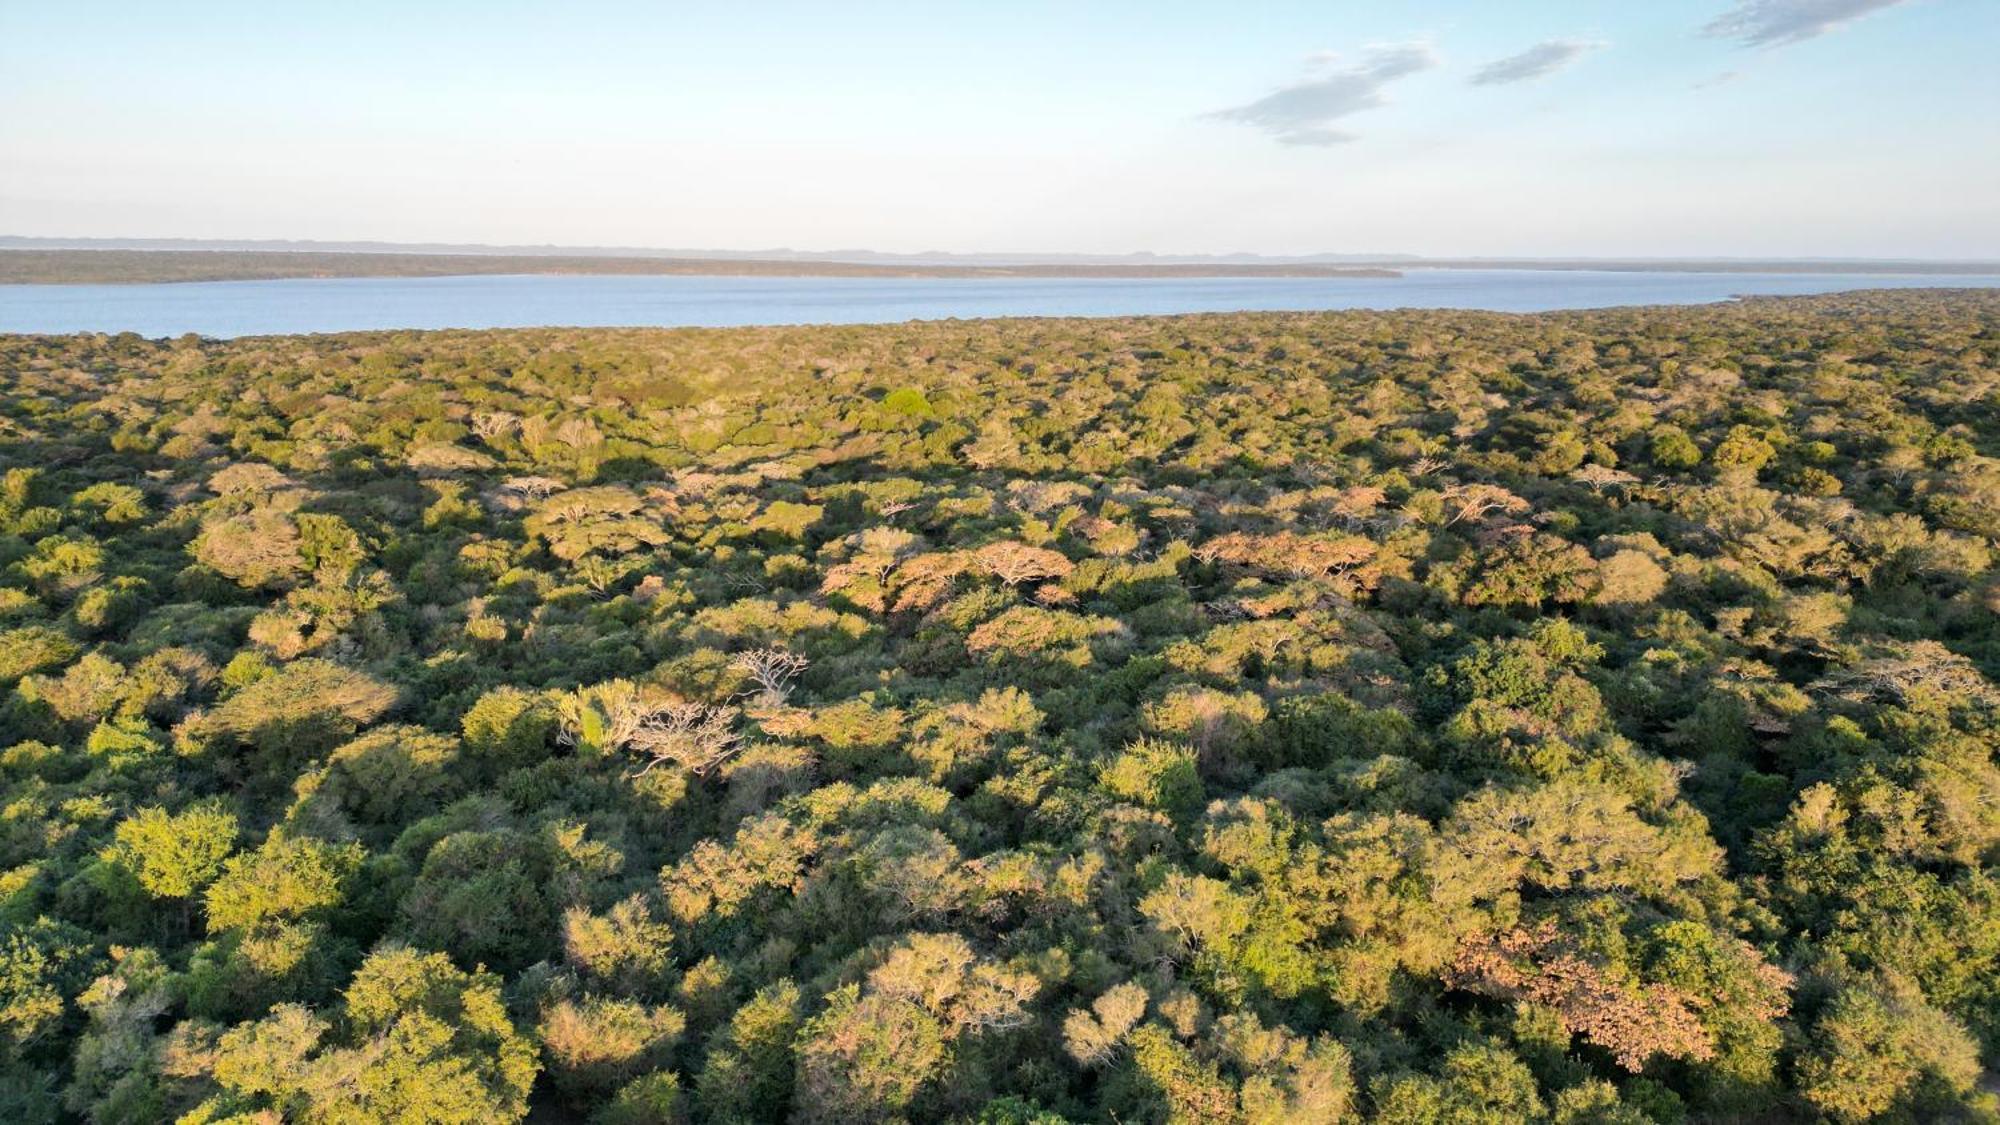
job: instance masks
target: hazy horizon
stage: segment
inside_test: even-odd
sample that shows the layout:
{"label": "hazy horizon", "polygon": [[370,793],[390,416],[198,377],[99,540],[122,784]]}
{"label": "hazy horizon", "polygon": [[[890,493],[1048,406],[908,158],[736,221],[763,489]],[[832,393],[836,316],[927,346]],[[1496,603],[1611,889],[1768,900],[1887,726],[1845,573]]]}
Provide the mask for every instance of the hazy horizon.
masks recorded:
{"label": "hazy horizon", "polygon": [[1977,260],[2000,257],[2000,77],[1986,57],[2000,36],[2000,6],[1973,0],[1705,0],[1615,7],[1562,0],[1499,7],[1438,0],[1410,5],[1135,5],[906,8],[886,3],[731,12],[595,2],[552,13],[445,2],[414,8],[371,0],[269,9],[236,1],[163,6],[87,1],[0,7],[0,229],[27,236],[471,244],[1004,255],[1202,255]]}
{"label": "hazy horizon", "polygon": [[1091,253],[1060,250],[1002,251],[944,248],[900,252],[861,247],[806,248],[785,246],[743,247],[529,244],[477,242],[397,242],[373,240],[194,238],[135,236],[31,236],[0,233],[0,249],[245,251],[319,253],[379,253],[517,256],[630,256],[681,259],[842,261],[959,264],[1119,263],[1123,262],[1194,263],[1258,262],[1276,264],[1421,264],[1442,262],[1769,263],[1848,263],[1982,265],[2000,262],[2000,257],[1964,256],[1953,257],[1709,254],[1700,255],[1418,254],[1394,251],[1366,252],[1332,250],[1291,254],[1262,254],[1250,251],[1187,253],[1152,248]]}

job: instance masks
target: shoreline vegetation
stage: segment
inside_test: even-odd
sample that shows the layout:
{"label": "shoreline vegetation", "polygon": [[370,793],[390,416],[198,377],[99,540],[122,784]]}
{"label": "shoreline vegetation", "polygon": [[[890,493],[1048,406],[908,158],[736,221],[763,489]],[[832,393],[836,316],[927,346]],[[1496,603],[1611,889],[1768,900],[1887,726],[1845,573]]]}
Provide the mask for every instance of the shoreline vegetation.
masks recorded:
{"label": "shoreline vegetation", "polygon": [[1098,258],[1052,255],[1045,261],[1017,255],[895,255],[860,252],[813,254],[777,250],[747,254],[710,251],[443,247],[366,244],[349,250],[285,243],[259,248],[237,244],[103,247],[21,245],[32,240],[0,238],[0,284],[131,284],[302,279],[554,275],[992,279],[1394,278],[1424,269],[1763,274],[1832,274],[1955,276],[2000,273],[2000,262],[1866,259],[1751,259],[1421,258],[1393,255],[1288,260],[1225,256],[1173,260],[1146,255]]}
{"label": "shoreline vegetation", "polygon": [[1173,263],[1139,264],[1066,263],[973,265],[947,265],[767,259],[709,259],[598,255],[544,255],[192,250],[0,250],[0,284],[128,284],[301,279],[541,275],[724,276],[968,279],[1025,278],[1125,279],[1168,278],[1386,278],[1402,276],[1397,269],[1306,264]]}
{"label": "shoreline vegetation", "polygon": [[767,328],[377,332],[242,339],[0,335],[0,1122],[414,1121],[1026,1125],[1517,1122],[1533,1125],[1996,1121],[2000,999],[2000,291],[1902,291],[1525,315],[1456,311],[1273,313]]}

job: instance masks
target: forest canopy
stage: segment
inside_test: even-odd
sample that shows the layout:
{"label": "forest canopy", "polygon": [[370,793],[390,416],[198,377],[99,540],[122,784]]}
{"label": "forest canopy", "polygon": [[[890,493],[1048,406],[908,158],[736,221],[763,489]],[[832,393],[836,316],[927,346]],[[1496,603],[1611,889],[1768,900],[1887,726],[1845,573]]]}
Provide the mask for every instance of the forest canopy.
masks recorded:
{"label": "forest canopy", "polygon": [[1576,313],[1356,312],[725,330],[531,330],[256,338],[0,336],[0,1121],[970,1122],[1995,1121],[2000,1037],[2000,295],[1913,291]]}

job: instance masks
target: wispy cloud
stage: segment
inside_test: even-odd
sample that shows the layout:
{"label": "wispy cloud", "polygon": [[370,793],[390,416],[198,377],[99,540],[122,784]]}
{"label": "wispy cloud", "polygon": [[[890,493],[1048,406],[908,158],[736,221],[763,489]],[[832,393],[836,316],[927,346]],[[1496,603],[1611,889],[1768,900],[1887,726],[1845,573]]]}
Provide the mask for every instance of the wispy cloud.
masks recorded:
{"label": "wispy cloud", "polygon": [[1358,61],[1343,64],[1336,56],[1321,53],[1307,60],[1317,68],[1310,78],[1280,88],[1248,104],[1215,111],[1212,118],[1259,128],[1285,144],[1323,146],[1353,141],[1357,135],[1336,124],[1348,116],[1387,104],[1385,88],[1396,80],[1436,66],[1436,55],[1426,43],[1381,45],[1367,49]]}
{"label": "wispy cloud", "polygon": [[1565,39],[1545,41],[1517,54],[1496,61],[1482,68],[1472,76],[1471,82],[1476,85],[1500,85],[1532,80],[1548,75],[1569,65],[1587,53],[1605,46],[1603,42]]}
{"label": "wispy cloud", "polygon": [[1734,70],[1719,73],[1709,78],[1693,84],[1691,89],[1699,91],[1717,87],[1737,81],[1742,76],[1742,72]]}
{"label": "wispy cloud", "polygon": [[1877,11],[1898,5],[1906,0],[1738,0],[1736,6],[1710,22],[1702,31],[1708,36],[1733,39],[1746,46],[1771,47],[1800,42],[1820,36],[1842,25]]}

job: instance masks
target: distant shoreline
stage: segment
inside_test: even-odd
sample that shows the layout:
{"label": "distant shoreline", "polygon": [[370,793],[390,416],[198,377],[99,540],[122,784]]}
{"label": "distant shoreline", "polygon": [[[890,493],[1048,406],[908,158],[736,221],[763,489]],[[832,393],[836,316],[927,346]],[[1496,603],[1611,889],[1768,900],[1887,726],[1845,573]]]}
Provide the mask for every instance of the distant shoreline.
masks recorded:
{"label": "distant shoreline", "polygon": [[0,284],[127,284],[339,278],[415,278],[498,275],[725,276],[987,279],[1003,278],[1082,279],[1298,278],[1395,278],[1400,270],[1378,266],[1358,267],[1295,263],[1036,263],[985,265],[944,265],[748,259],[687,259],[601,255],[515,255],[291,251],[0,249]]}
{"label": "distant shoreline", "polygon": [[1835,274],[1945,277],[2000,274],[2000,261],[1892,259],[1742,258],[1423,257],[1400,254],[1326,254],[1283,257],[1248,254],[1210,255],[964,254],[940,252],[901,254],[868,251],[722,250],[369,243],[243,242],[154,239],[65,239],[0,236],[0,284],[136,284],[207,281],[527,275],[716,276],[1002,279],[1391,278],[1426,269],[1814,275]]}
{"label": "distant shoreline", "polygon": [[1467,259],[1425,259],[1401,264],[1400,269],[1410,271],[1429,269],[1477,269],[1567,272],[1758,274],[1913,276],[1980,276],[2000,273],[2000,262],[1901,261],[1812,259],[1803,260],[1689,259],[1636,259],[1626,260],[1568,259]]}

